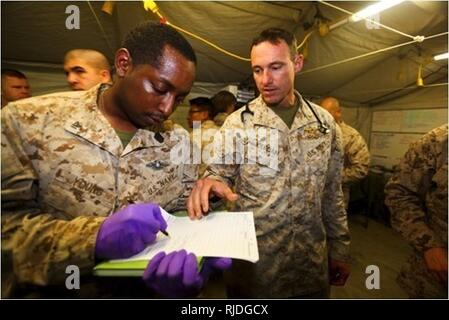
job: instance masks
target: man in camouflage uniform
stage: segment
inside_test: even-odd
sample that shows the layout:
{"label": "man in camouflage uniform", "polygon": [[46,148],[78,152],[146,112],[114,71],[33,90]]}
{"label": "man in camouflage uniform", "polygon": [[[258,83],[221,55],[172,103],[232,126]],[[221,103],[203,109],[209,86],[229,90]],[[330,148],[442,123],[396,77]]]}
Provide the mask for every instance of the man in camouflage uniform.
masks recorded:
{"label": "man in camouflage uniform", "polygon": [[327,97],[321,101],[321,106],[331,114],[341,129],[342,135],[344,155],[344,161],[342,177],[342,185],[345,202],[345,207],[348,208],[350,193],[350,187],[367,176],[369,169],[370,155],[365,141],[358,131],[345,123],[342,118],[342,111],[338,100],[332,97]]}
{"label": "man in camouflage uniform", "polygon": [[[98,85],[87,91],[57,93],[11,103],[2,110],[2,291],[2,297],[29,296],[30,288],[60,288],[57,294],[73,294],[83,296],[89,285],[81,278],[81,290],[65,290],[66,267],[72,264],[79,267],[81,276],[89,277],[96,262],[96,244],[98,231],[113,214],[133,203],[153,202],[171,211],[185,209],[186,198],[197,176],[197,167],[190,165],[176,164],[171,161],[170,152],[175,144],[181,145],[190,143],[188,133],[184,130],[162,131],[162,123],[173,111],[174,106],[182,101],[189,92],[195,77],[196,58],[192,48],[180,34],[165,25],[148,23],[135,29],[126,37],[123,47],[116,53],[117,82],[110,88]],[[17,288],[23,289],[19,295]],[[103,297],[92,293],[93,297]]]}
{"label": "man in camouflage uniform", "polygon": [[67,82],[72,90],[88,90],[100,83],[112,83],[111,69],[108,60],[101,52],[90,49],[73,49],[66,53],[64,59],[64,71],[66,75]]}
{"label": "man in camouflage uniform", "polygon": [[398,282],[408,293],[411,298],[447,298],[448,278],[448,258],[447,254],[448,228],[448,125],[446,124],[431,131],[410,146],[385,188],[386,203],[391,212],[391,222],[393,227],[401,233],[412,246],[414,250],[407,263],[398,276]]}
{"label": "man in camouflage uniform", "polygon": [[[231,164],[212,164],[205,173],[207,177],[197,182],[188,201],[189,216],[200,219],[209,208],[209,193],[236,202],[236,210],[253,211],[254,215],[260,260],[255,264],[239,261],[234,261],[234,267],[228,276],[229,298],[323,298],[329,296],[329,283],[343,286],[349,274],[349,235],[341,185],[342,154],[339,130],[331,116],[316,105],[307,106],[306,102],[294,88],[295,73],[299,72],[302,66],[302,56],[297,54],[294,38],[288,31],[272,28],[264,31],[253,42],[251,49],[251,61],[254,78],[261,95],[244,107],[231,114],[226,120],[219,132],[225,137],[228,131],[236,140],[235,145],[242,145],[246,148],[235,150],[223,148],[218,157],[243,161]],[[277,150],[272,162],[245,151],[251,149]],[[257,140],[251,136],[251,130],[257,132]],[[318,119],[329,129],[324,131]],[[235,187],[235,194],[231,191],[230,186]]]}
{"label": "man in camouflage uniform", "polygon": [[29,83],[27,77],[21,72],[17,70],[11,69],[1,69],[1,108],[3,108],[7,103],[30,97],[31,97],[31,91]]}

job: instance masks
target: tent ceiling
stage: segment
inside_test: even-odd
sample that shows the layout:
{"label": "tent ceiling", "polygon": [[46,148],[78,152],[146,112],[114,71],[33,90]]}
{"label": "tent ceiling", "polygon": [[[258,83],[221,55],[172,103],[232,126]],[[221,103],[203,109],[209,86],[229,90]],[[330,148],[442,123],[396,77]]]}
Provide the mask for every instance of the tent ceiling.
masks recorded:
{"label": "tent ceiling", "polygon": [[[433,82],[447,82],[447,61],[435,62],[430,59],[436,53],[447,52],[447,35],[400,47],[361,59],[317,70],[326,65],[413,40],[409,37],[384,29],[368,28],[363,20],[357,23],[345,23],[322,38],[316,30],[309,39],[303,72],[298,76],[297,87],[305,95],[318,95],[333,94],[342,99],[357,103],[369,103],[381,101],[385,95],[389,98],[406,94],[407,90],[397,90],[415,83],[419,64],[423,62],[423,74],[426,84]],[[15,60],[24,63],[45,63],[59,68],[65,51],[74,48],[91,48],[104,52],[112,63],[115,49],[119,47],[124,35],[137,23],[149,19],[156,19],[155,15],[144,11],[142,2],[117,2],[112,16],[101,12],[102,2],[88,2],[2,2],[2,62],[7,63]],[[322,16],[332,23],[344,18],[348,15],[322,3],[285,1],[281,2],[211,2],[197,1],[181,2],[157,1],[160,11],[169,21],[194,33],[238,55],[248,57],[250,40],[266,27],[281,27],[294,32],[300,42],[316,23],[316,16]],[[447,32],[447,2],[435,1],[408,1],[380,14],[380,22],[411,36],[421,35],[426,36]],[[250,63],[225,55],[195,39],[187,37],[196,50],[199,60],[197,81],[217,83],[237,83],[251,77]],[[81,30],[69,30],[65,29],[66,7],[70,4],[76,4],[80,8]],[[352,13],[366,6],[371,2],[336,2],[330,3]],[[96,19],[95,14],[103,29],[103,33]]]}

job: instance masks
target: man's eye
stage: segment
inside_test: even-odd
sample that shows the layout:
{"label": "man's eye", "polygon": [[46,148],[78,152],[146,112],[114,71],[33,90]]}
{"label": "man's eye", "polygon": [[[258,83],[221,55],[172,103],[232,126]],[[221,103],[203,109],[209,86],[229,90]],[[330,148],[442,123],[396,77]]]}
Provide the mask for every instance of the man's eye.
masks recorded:
{"label": "man's eye", "polygon": [[165,88],[160,87],[153,85],[153,88],[155,92],[161,95],[165,95],[163,94],[167,93],[167,89]]}
{"label": "man's eye", "polygon": [[86,72],[85,69],[81,68],[76,68],[72,70],[74,71],[72,72],[75,72],[77,74],[81,74]]}
{"label": "man's eye", "polygon": [[260,74],[261,73],[261,69],[253,69],[253,73],[256,74]]}

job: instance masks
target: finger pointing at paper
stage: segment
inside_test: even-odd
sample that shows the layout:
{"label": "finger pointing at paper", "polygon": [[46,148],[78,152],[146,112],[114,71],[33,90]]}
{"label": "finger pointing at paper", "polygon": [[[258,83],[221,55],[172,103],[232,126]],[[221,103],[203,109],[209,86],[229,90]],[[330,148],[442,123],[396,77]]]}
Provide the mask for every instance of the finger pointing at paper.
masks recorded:
{"label": "finger pointing at paper", "polygon": [[204,178],[197,181],[193,188],[193,189],[187,203],[188,212],[190,219],[201,219],[203,215],[209,211],[209,199],[215,195],[226,200],[231,201],[236,201],[238,197],[226,184],[220,181],[208,178]]}

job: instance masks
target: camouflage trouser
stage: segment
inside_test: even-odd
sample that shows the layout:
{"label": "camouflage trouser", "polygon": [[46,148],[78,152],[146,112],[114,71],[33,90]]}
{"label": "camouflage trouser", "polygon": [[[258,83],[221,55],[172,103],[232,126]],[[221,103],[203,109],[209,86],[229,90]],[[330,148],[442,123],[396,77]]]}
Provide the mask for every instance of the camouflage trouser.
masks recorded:
{"label": "camouflage trouser", "polygon": [[439,283],[437,277],[430,272],[427,268],[424,260],[420,254],[415,251],[409,258],[406,264],[400,272],[397,278],[398,283],[408,294],[411,299],[448,299],[447,285],[445,286]]}

